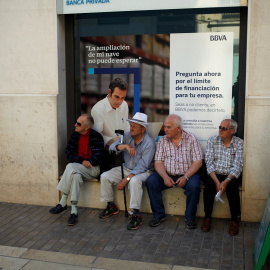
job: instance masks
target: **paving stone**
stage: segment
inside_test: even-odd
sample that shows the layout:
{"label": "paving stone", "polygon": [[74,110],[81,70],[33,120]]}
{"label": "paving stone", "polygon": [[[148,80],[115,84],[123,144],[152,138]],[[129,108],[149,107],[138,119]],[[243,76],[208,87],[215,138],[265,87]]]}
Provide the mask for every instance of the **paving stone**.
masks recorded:
{"label": "paving stone", "polygon": [[208,268],[209,263],[209,259],[207,258],[199,257],[198,260],[196,267],[207,268]]}
{"label": "paving stone", "polygon": [[220,263],[218,262],[211,262],[210,260],[209,265],[209,269],[220,269]]}
{"label": "paving stone", "polygon": [[199,229],[203,218],[197,218],[198,228],[194,230],[187,230],[183,216],[167,216],[167,220],[157,227],[153,228],[148,226],[148,222],[152,219],[153,214],[142,213],[144,223],[138,230],[132,231],[127,230],[126,226],[129,221],[121,210],[118,215],[105,219],[99,219],[98,215],[101,210],[97,209],[79,208],[79,222],[74,226],[66,226],[70,213],[70,208],[59,215],[52,215],[47,212],[51,207],[16,204],[0,203],[0,210],[2,210],[0,234],[0,245],[29,248],[41,251],[65,253],[69,256],[76,254],[112,259],[114,258],[142,262],[143,264],[157,262],[166,265],[197,267],[204,267],[210,269],[252,269],[254,265],[253,256],[254,241],[260,224],[241,222],[239,235],[232,237],[228,235],[229,220],[223,219],[213,219],[210,233],[204,233]]}
{"label": "paving stone", "polygon": [[213,248],[211,252],[211,257],[216,257],[220,258],[222,255],[222,249],[220,248]]}
{"label": "paving stone", "polygon": [[202,257],[207,258],[205,257],[209,258],[211,253],[211,249],[206,249],[204,245],[203,248],[200,249],[200,251],[199,256]]}
{"label": "paving stone", "polygon": [[0,256],[0,269],[16,270],[20,270],[21,269],[30,262],[28,261],[30,260],[14,258],[10,257],[4,257]]}
{"label": "paving stone", "polygon": [[0,256],[17,257],[19,257],[27,251],[29,249],[23,248],[12,247],[6,246],[0,246]]}
{"label": "paving stone", "polygon": [[220,269],[225,270],[232,270],[232,266],[230,265],[222,265],[221,264]]}
{"label": "paving stone", "polygon": [[62,264],[38,261],[31,261],[22,269],[25,270],[45,270],[49,269],[54,270],[64,270],[62,269],[69,270],[89,270],[89,268],[87,267],[83,267],[74,265],[70,265],[66,264],[64,265]]}
{"label": "paving stone", "polygon": [[196,267],[197,265],[197,258],[195,257],[188,257],[185,262],[185,266],[189,266]]}
{"label": "paving stone", "polygon": [[231,269],[236,270],[244,270],[245,268],[244,267],[243,260],[233,260],[233,268]]}

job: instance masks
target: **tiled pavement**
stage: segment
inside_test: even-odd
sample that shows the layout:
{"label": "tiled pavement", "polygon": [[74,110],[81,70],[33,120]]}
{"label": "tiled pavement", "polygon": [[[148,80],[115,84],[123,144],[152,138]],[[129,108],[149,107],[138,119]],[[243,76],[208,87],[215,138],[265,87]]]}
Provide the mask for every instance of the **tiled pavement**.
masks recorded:
{"label": "tiled pavement", "polygon": [[[74,256],[73,254],[92,256],[96,259],[117,259],[123,261],[135,261],[143,263],[153,263],[171,267],[182,266],[212,269],[254,269],[253,254],[254,241],[259,227],[259,223],[252,223],[242,222],[239,235],[234,237],[228,235],[229,220],[221,219],[214,219],[210,233],[203,233],[200,229],[202,218],[197,218],[198,228],[194,230],[186,229],[183,216],[167,216],[167,220],[158,227],[152,228],[147,225],[152,218],[152,214],[143,213],[143,223],[137,231],[128,231],[126,227],[128,220],[122,211],[118,214],[107,219],[98,219],[99,209],[79,208],[79,222],[74,226],[67,226],[66,224],[70,213],[70,209],[58,215],[52,215],[47,212],[51,207],[17,204],[0,203],[0,245],[5,246],[23,248],[31,252],[35,250],[68,254]],[[152,269],[160,269],[156,267]]]}

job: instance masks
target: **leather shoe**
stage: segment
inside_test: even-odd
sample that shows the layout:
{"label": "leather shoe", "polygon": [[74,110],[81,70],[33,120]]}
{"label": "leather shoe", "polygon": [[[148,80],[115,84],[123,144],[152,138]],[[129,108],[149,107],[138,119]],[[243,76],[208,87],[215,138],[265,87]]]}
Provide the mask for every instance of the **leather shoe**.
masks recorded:
{"label": "leather shoe", "polygon": [[57,204],[57,205],[49,210],[49,213],[54,214],[58,214],[67,209],[67,205],[63,207],[62,206],[61,204]]}
{"label": "leather shoe", "polygon": [[208,232],[210,231],[211,223],[211,218],[204,218],[201,226],[201,230],[204,232]]}
{"label": "leather shoe", "polygon": [[238,234],[239,232],[239,222],[237,221],[231,221],[230,223],[229,230],[229,234],[232,236],[234,236]]}
{"label": "leather shoe", "polygon": [[67,225],[70,226],[72,226],[76,224],[77,223],[78,215],[74,214],[71,214],[68,221]]}

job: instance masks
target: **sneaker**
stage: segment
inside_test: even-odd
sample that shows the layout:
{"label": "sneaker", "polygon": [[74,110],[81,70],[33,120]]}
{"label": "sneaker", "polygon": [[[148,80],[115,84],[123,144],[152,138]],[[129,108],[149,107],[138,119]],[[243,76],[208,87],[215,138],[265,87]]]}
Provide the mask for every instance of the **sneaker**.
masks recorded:
{"label": "sneaker", "polygon": [[118,214],[119,212],[119,211],[116,205],[114,206],[110,206],[108,205],[106,209],[102,211],[99,215],[100,218],[106,218],[112,215]]}
{"label": "sneaker", "polygon": [[61,204],[57,204],[57,205],[49,210],[49,213],[54,214],[58,214],[67,209],[67,205],[63,207],[62,206]]}
{"label": "sneaker", "polygon": [[131,221],[130,222],[127,226],[127,229],[130,230],[135,230],[139,228],[139,227],[142,223],[142,217],[139,215],[135,215],[134,213],[131,217]]}
{"label": "sneaker", "polygon": [[230,223],[229,230],[229,234],[232,236],[234,236],[238,234],[239,232],[239,222],[237,221],[231,221]]}
{"label": "sneaker", "polygon": [[164,216],[160,218],[157,218],[159,219],[154,218],[149,222],[149,226],[154,227],[156,227],[160,225],[160,223],[166,220],[166,217]]}
{"label": "sneaker", "polygon": [[201,226],[201,230],[204,232],[208,232],[210,231],[211,223],[211,218],[205,218],[204,217],[203,222]]}
{"label": "sneaker", "polygon": [[76,224],[78,219],[78,215],[74,214],[71,214],[68,221],[67,225],[70,226],[72,226]]}
{"label": "sneaker", "polygon": [[186,223],[186,227],[189,229],[195,229],[197,225],[196,226],[196,222],[193,220],[190,221],[186,220],[185,219]]}

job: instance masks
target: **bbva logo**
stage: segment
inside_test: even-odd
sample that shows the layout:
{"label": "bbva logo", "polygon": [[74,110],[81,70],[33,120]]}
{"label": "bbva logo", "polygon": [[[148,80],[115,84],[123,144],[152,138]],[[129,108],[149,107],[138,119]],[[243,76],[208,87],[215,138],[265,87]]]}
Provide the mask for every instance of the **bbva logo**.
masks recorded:
{"label": "bbva logo", "polygon": [[222,41],[227,40],[226,37],[226,35],[211,35],[210,37],[210,41]]}

